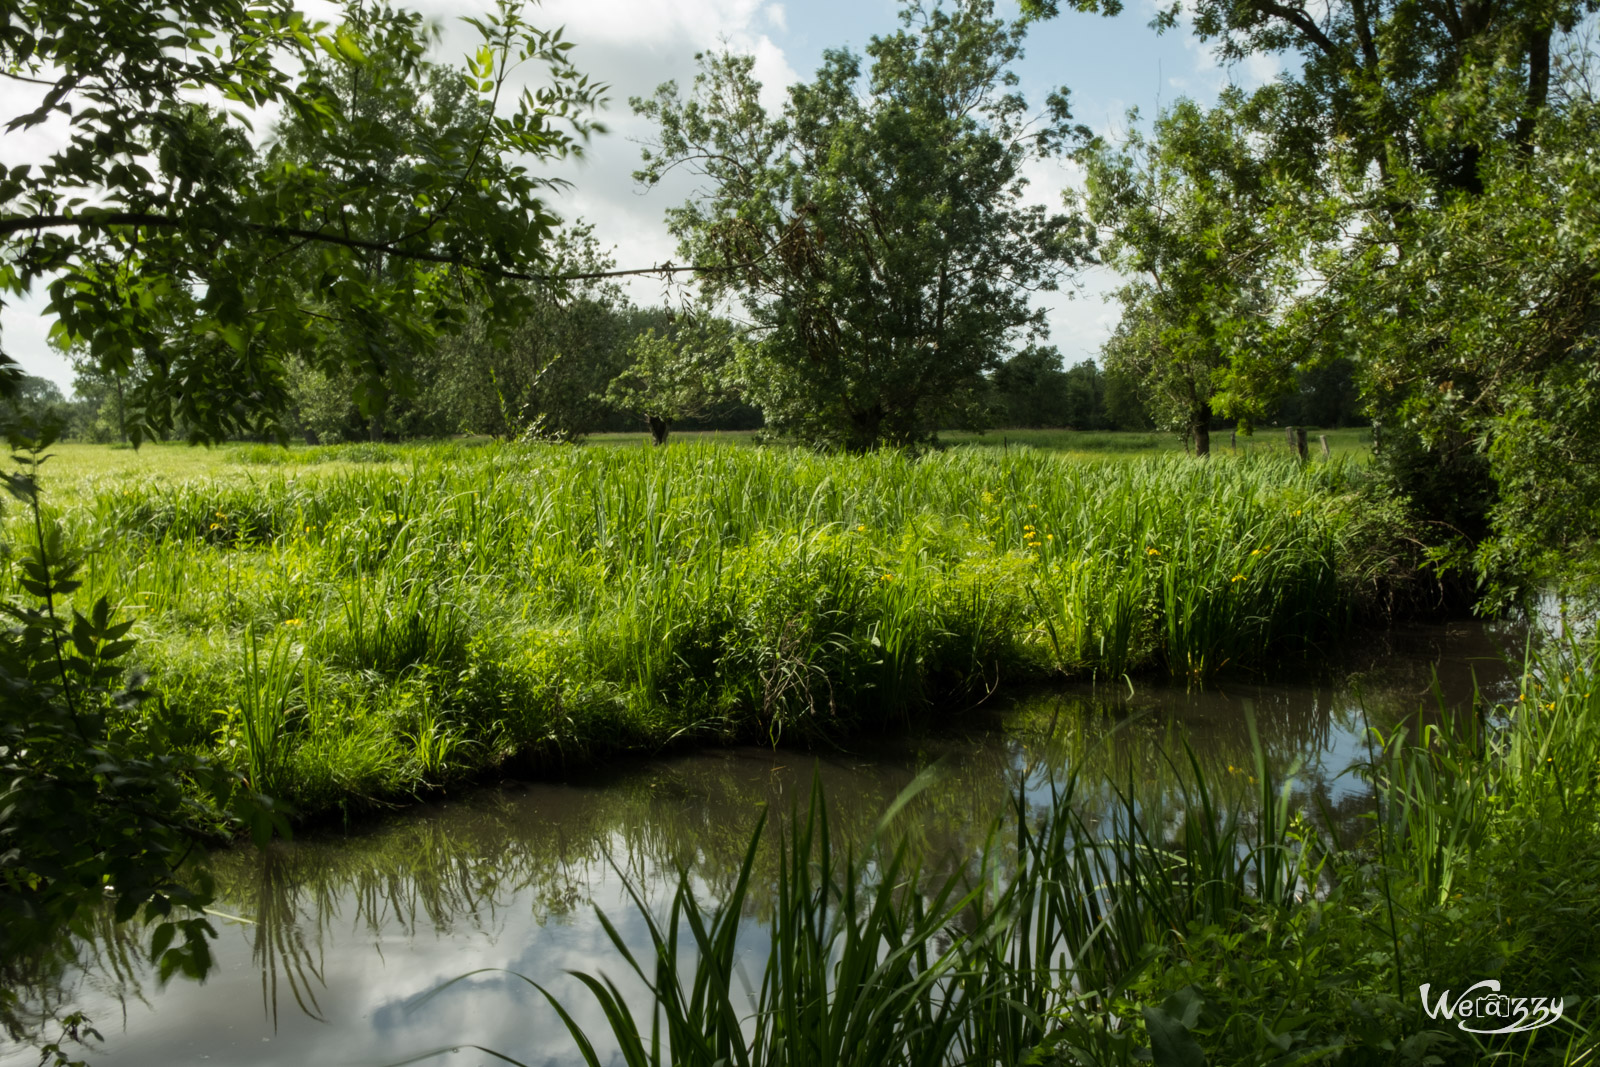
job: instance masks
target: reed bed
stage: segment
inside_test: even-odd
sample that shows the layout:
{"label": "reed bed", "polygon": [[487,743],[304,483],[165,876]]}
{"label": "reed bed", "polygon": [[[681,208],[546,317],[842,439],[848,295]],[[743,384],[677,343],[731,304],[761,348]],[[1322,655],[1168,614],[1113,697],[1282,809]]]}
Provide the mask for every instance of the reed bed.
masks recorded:
{"label": "reed bed", "polygon": [[[1341,841],[1315,813],[1296,809],[1257,740],[1253,797],[1215,791],[1192,754],[1182,795],[1159,807],[1134,778],[1108,777],[1111,801],[1069,772],[1040,805],[1019,787],[1014,809],[976,856],[920,867],[891,828],[901,796],[862,855],[837,848],[820,795],[777,836],[778,866],[764,928],[747,922],[761,823],[733,887],[712,898],[687,868],[665,909],[634,896],[650,940],[643,952],[600,915],[618,953],[615,965],[576,975],[602,1008],[609,1032],[591,1035],[554,996],[582,1063],[603,1064],[600,1036],[627,1067],[820,1064],[907,1067],[960,1065],[1451,1064],[1594,1064],[1600,1044],[1600,903],[1592,889],[1600,870],[1600,683],[1594,653],[1568,647],[1533,656],[1518,700],[1408,734],[1375,735],[1363,771],[1376,795],[1372,823],[1353,840]],[[1458,995],[1487,978],[1504,994],[1505,1012],[1461,1014]],[[607,973],[631,973],[649,992],[644,1000],[626,998]],[[498,1059],[519,1064],[518,1049],[497,1049]]]}
{"label": "reed bed", "polygon": [[406,794],[515,759],[566,762],[686,740],[826,740],[977,705],[1004,682],[1156,671],[1192,680],[1312,653],[1341,634],[1372,596],[1398,528],[1391,509],[1354,485],[1360,471],[1337,464],[1299,465],[1285,458],[1168,457],[1086,465],[1028,449],[958,450],[917,459],[893,453],[851,457],[703,444],[644,450],[555,446],[441,446],[301,449],[236,448],[214,475],[171,480],[108,472],[59,494],[61,522],[80,543],[99,539],[80,597],[106,596],[138,617],[139,655],[164,697],[145,706],[179,743],[219,753],[305,814]]}

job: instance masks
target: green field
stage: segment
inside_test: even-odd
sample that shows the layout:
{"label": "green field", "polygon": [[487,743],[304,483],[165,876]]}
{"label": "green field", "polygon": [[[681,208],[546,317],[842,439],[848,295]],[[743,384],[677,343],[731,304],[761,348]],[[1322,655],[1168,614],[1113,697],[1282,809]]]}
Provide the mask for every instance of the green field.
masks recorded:
{"label": "green field", "polygon": [[1357,503],[1360,466],[1223,454],[1204,464],[1179,454],[1093,464],[1031,448],[955,448],[917,460],[897,453],[850,456],[684,442],[665,449],[473,444],[118,449],[64,445],[45,468],[45,497],[77,545],[93,544],[79,601],[104,595],[137,620],[138,656],[164,698],[143,706],[180,744],[219,755],[304,814],[410,794],[506,762],[569,763],[685,741],[835,739],[969,708],[1010,682],[1152,671],[1192,679],[1307,653],[1355,619],[1382,583],[1397,527],[1392,509]]}
{"label": "green field", "polygon": [[[1177,434],[1151,432],[1078,431],[1061,429],[997,429],[979,433],[967,431],[943,431],[938,440],[947,448],[998,448],[1003,450],[1021,446],[1083,458],[1149,456],[1186,451],[1183,441]],[[1281,428],[1264,428],[1251,436],[1232,439],[1226,430],[1212,433],[1212,448],[1217,454],[1286,455],[1290,453]],[[1308,430],[1308,446],[1312,459],[1322,459],[1319,436],[1326,436],[1332,458],[1370,458],[1372,437],[1370,429]],[[758,431],[684,431],[671,434],[669,445],[688,443],[756,443]],[[649,433],[599,433],[585,438],[586,443],[616,445],[649,445]]]}

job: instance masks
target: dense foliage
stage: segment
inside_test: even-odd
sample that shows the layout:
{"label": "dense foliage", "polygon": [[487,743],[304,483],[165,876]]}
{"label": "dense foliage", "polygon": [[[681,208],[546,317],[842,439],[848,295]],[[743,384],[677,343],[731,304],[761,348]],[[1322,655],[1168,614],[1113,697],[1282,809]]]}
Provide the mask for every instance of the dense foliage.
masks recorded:
{"label": "dense foliage", "polygon": [[1382,608],[1396,532],[1387,511],[1357,501],[1345,467],[1241,456],[1196,468],[1180,455],[1095,465],[1024,449],[960,449],[914,461],[893,453],[856,457],[699,445],[654,449],[505,444],[425,447],[350,445],[296,452],[246,445],[206,478],[174,480],[152,473],[97,478],[73,519],[75,529],[113,531],[88,592],[144,605],[140,663],[162,682],[164,726],[177,745],[224,760],[308,814],[440,784],[511,759],[581,761],[601,752],[686,738],[822,740],[907,722],[978,701],[1007,679],[1113,676],[1144,669],[1191,679],[1308,651],[1367,610]]}
{"label": "dense foliage", "polygon": [[202,977],[209,965],[211,928],[201,909],[212,900],[209,878],[179,868],[195,849],[196,835],[252,827],[264,841],[274,818],[257,782],[244,780],[219,762],[173,747],[162,714],[150,712],[142,674],[130,672],[132,620],[117,619],[108,598],[80,598],[82,559],[69,551],[59,526],[41,513],[39,475],[53,436],[49,428],[17,422],[6,429],[19,470],[5,475],[5,490],[24,507],[17,573],[8,576],[15,593],[0,605],[6,623],[0,631],[0,980],[0,1026],[15,1034],[20,1023],[15,988],[36,956],[55,949],[64,929],[84,934],[109,898],[118,921],[140,916],[153,927],[150,953],[163,979],[176,971]]}
{"label": "dense foliage", "polygon": [[[1130,360],[1160,390],[1185,351],[1204,350],[1183,381],[1211,386],[1230,411],[1249,418],[1251,402],[1298,374],[1352,360],[1368,412],[1384,425],[1385,464],[1445,566],[1473,561],[1488,606],[1499,606],[1551,583],[1593,593],[1599,520],[1591,421],[1595,403],[1595,253],[1600,226],[1594,216],[1595,73],[1590,0],[1537,5],[1493,2],[1468,7],[1360,1],[1309,9],[1264,0],[1202,1],[1163,10],[1156,23],[1170,29],[1186,8],[1196,33],[1228,61],[1256,53],[1289,54],[1289,66],[1272,84],[1250,95],[1230,91],[1210,113],[1185,100],[1157,119],[1151,140],[1136,135],[1128,149],[1091,148],[1091,200],[1125,266],[1142,270],[1188,263],[1180,284],[1131,287],[1109,360]],[[1199,131],[1241,129],[1220,155]],[[1123,5],[1085,0],[1069,6],[1116,15]],[[1057,14],[1053,0],[1026,3],[1033,14]],[[1126,180],[1144,158],[1142,186]]]}
{"label": "dense foliage", "polygon": [[[575,71],[559,34],[530,27],[513,5],[475,21],[483,42],[464,70],[444,71],[425,60],[429,34],[419,16],[380,5],[352,5],[340,27],[309,23],[288,1],[187,0],[160,6],[29,0],[6,5],[0,25],[0,66],[40,89],[38,107],[8,118],[8,130],[65,122],[69,141],[45,160],[20,164],[0,178],[0,293],[17,294],[47,284],[56,340],[83,350],[96,370],[127,382],[122,423],[134,440],[181,425],[195,438],[275,431],[287,397],[287,363],[293,356],[328,374],[354,369],[368,414],[381,410],[388,370],[461,322],[458,292],[468,292],[500,323],[526,301],[522,280],[543,280],[556,219],[542,199],[552,182],[518,160],[546,160],[578,151],[601,90]],[[272,106],[285,113],[282,141],[264,157],[251,140],[245,115]],[[508,73],[526,62],[548,67],[548,86],[502,101]]]}

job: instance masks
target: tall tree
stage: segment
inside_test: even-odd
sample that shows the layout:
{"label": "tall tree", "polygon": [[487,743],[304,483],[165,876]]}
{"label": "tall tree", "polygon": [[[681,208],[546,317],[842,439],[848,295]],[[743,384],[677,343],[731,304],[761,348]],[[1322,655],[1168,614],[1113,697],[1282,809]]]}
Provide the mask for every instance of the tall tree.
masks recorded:
{"label": "tall tree", "polygon": [[746,349],[742,379],[772,428],[812,442],[855,449],[926,442],[940,426],[978,418],[985,379],[1017,338],[1043,334],[1043,316],[1028,300],[1084,255],[1089,241],[1078,219],[1022,204],[1022,163],[1030,156],[1053,156],[1073,133],[1063,92],[1052,96],[1047,114],[1031,119],[1010,66],[1021,54],[1022,30],[995,18],[989,0],[961,0],[948,8],[911,3],[902,11],[903,30],[868,43],[869,70],[849,51],[829,51],[813,82],[792,87],[781,114],[771,117],[760,104],[750,56],[704,55],[693,94],[685,99],[670,82],[634,108],[659,124],[659,143],[647,150],[638,179],[651,185],[684,166],[708,179],[705,192],[667,214],[684,256],[699,269],[708,298],[738,297],[753,322],[754,343]]}
{"label": "tall tree", "polygon": [[[542,198],[554,182],[525,165],[579,151],[601,89],[572,68],[562,36],[530,26],[509,0],[493,15],[471,20],[483,41],[464,69],[472,97],[447,128],[389,127],[341,89],[358,82],[397,90],[425,79],[428,36],[418,15],[353,2],[339,28],[310,23],[286,0],[180,0],[159,4],[26,0],[6,5],[0,25],[0,68],[39,89],[38,106],[8,118],[8,131],[62,121],[70,139],[48,159],[11,168],[0,179],[0,292],[15,295],[46,284],[57,341],[76,346],[105,373],[125,376],[141,356],[147,369],[128,398],[133,436],[165,432],[181,421],[195,438],[272,430],[285,401],[284,358],[343,360],[348,346],[325,343],[353,324],[383,324],[363,357],[373,369],[385,366],[392,337],[422,345],[460,321],[429,295],[446,285],[471,292],[503,321],[526,297],[518,281],[543,277],[556,220]],[[282,108],[300,151],[262,161],[250,141],[247,115],[271,104]],[[544,64],[549,84],[511,101],[508,76],[523,63]],[[306,300],[308,275],[318,301]]]}
{"label": "tall tree", "polygon": [[672,424],[704,414],[728,397],[727,378],[736,337],[730,323],[705,313],[688,322],[679,317],[659,332],[653,327],[636,336],[627,349],[632,362],[607,385],[605,399],[615,408],[643,417],[656,446],[666,444]]}
{"label": "tall tree", "polygon": [[1112,146],[1098,139],[1078,154],[1086,165],[1088,215],[1104,231],[1103,260],[1129,279],[1117,292],[1125,314],[1102,353],[1108,369],[1140,380],[1156,405],[1151,414],[1192,442],[1197,456],[1209,454],[1209,427],[1215,415],[1231,416],[1247,426],[1290,386],[1287,363],[1269,357],[1272,346],[1267,320],[1276,294],[1293,284],[1270,225],[1278,166],[1259,144],[1269,93],[1248,102],[1240,91],[1228,90],[1217,107],[1207,110],[1185,99],[1158,116],[1148,137],[1131,124],[1126,144]]}
{"label": "tall tree", "polygon": [[628,364],[627,346],[640,327],[618,284],[603,277],[614,264],[587,224],[570,225],[552,244],[550,264],[557,274],[584,276],[559,288],[530,284],[517,320],[498,328],[487,312],[472,308],[466,328],[443,345],[423,401],[451,430],[490,434],[498,437],[541,436],[568,438],[596,429],[607,413],[603,398],[608,382]]}
{"label": "tall tree", "polygon": [[[1595,556],[1600,534],[1585,426],[1597,409],[1593,372],[1596,337],[1592,279],[1600,273],[1589,151],[1594,139],[1594,51],[1586,17],[1600,9],[1595,0],[1487,0],[1471,4],[1338,0],[1314,7],[1271,0],[1193,0],[1164,9],[1155,24],[1169,29],[1186,10],[1196,32],[1225,62],[1253,54],[1285,54],[1292,62],[1269,91],[1281,98],[1274,136],[1308,164],[1298,179],[1302,210],[1279,212],[1271,222],[1304,284],[1272,310],[1287,347],[1309,364],[1353,356],[1368,409],[1383,421],[1383,467],[1419,517],[1435,525],[1443,559],[1462,560],[1475,543],[1479,581],[1507,595],[1541,581],[1567,581],[1575,553]],[[1118,0],[1023,0],[1030,15],[1053,15],[1062,6],[1116,15]]]}

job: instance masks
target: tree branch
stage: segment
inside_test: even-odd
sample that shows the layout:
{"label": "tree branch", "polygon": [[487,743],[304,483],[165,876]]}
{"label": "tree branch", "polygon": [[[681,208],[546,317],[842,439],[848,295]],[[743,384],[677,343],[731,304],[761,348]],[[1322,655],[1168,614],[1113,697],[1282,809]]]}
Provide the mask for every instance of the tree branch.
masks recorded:
{"label": "tree branch", "polygon": [[[398,247],[392,243],[362,239],[326,231],[271,224],[241,223],[240,228],[253,233],[288,239],[321,243],[384,254],[403,259],[469,268],[500,278],[549,284],[558,282],[644,275],[669,275],[679,273],[714,273],[738,268],[734,266],[676,266],[669,263],[643,268],[564,274],[540,274],[517,271],[441,253]],[[71,215],[45,215],[0,217],[0,239],[22,232],[53,228],[73,228],[86,229],[116,226],[143,226],[176,229],[184,224],[166,215],[141,212],[96,212]]]}

